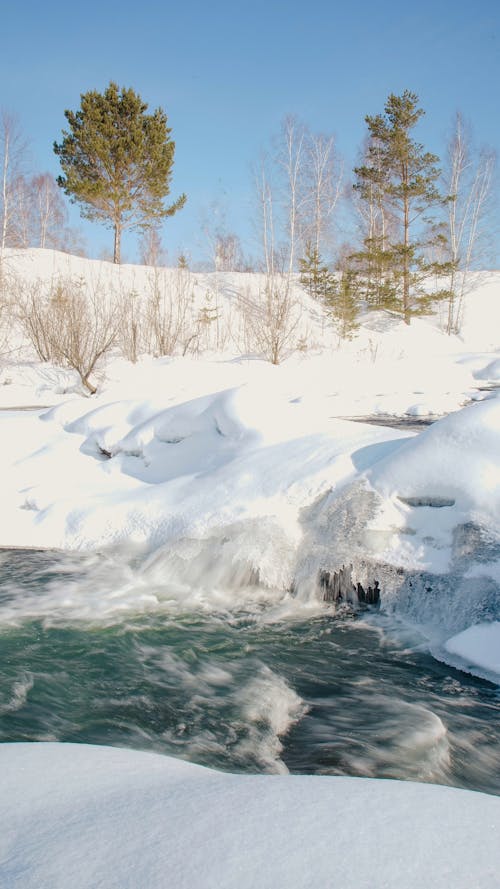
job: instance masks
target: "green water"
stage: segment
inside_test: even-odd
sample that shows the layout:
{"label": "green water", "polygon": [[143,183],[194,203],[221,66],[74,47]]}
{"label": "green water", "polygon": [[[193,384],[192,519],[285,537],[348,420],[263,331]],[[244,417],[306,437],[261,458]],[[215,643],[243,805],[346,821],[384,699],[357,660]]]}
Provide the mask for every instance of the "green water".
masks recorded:
{"label": "green water", "polygon": [[432,781],[500,794],[500,697],[498,687],[437,662],[425,651],[420,636],[377,613],[274,617],[266,606],[229,612],[169,610],[168,606],[135,613],[129,606],[102,621],[84,619],[73,607],[74,589],[68,599],[55,598],[54,589],[66,588],[69,578],[53,554],[4,553],[0,602],[0,741],[52,740],[114,745],[157,751],[230,771],[366,775]]}

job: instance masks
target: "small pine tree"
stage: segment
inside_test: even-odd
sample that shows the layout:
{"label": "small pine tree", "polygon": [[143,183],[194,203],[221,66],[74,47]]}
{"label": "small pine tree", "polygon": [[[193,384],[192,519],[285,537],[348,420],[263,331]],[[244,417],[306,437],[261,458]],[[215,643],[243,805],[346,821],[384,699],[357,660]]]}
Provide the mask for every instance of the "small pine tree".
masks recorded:
{"label": "small pine tree", "polygon": [[351,269],[347,268],[342,271],[340,278],[336,295],[330,304],[331,314],[336,322],[340,338],[349,340],[352,339],[359,326],[358,319],[360,304],[360,299],[359,276]]}
{"label": "small pine tree", "polygon": [[326,301],[330,300],[336,291],[336,281],[334,276],[330,271],[327,266],[323,264],[317,248],[313,248],[311,244],[307,243],[305,249],[305,256],[299,260],[300,278],[300,283],[312,297],[322,299]]}
{"label": "small pine tree", "polygon": [[198,315],[198,319],[199,323],[206,327],[208,327],[219,319],[220,315],[218,308],[213,302],[213,295],[210,291],[206,291],[205,298],[205,303],[201,308]]}

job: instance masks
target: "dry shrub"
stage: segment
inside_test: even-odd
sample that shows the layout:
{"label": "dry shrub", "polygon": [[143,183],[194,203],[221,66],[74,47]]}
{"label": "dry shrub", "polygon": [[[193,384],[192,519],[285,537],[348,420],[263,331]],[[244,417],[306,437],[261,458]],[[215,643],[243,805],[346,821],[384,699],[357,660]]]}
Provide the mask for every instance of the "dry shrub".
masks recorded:
{"label": "dry shrub", "polygon": [[52,283],[47,290],[39,280],[33,284],[18,284],[19,315],[23,330],[40,360],[49,361],[72,368],[79,374],[82,384],[91,394],[95,393],[96,388],[90,380],[100,361],[116,342],[122,323],[122,313],[120,305],[109,299],[99,286],[88,285],[83,280],[68,278]]}

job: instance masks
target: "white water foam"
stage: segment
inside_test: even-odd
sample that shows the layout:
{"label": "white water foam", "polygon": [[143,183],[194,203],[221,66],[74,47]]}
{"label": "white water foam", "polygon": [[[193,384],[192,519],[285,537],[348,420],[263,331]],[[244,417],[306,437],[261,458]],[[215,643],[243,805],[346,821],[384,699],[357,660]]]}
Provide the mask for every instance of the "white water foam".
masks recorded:
{"label": "white water foam", "polygon": [[34,679],[32,673],[26,672],[17,678],[14,682],[4,701],[0,700],[0,716],[15,712],[22,709],[26,703],[29,693],[33,687],[34,683]]}
{"label": "white water foam", "polygon": [[[172,685],[182,694],[183,702],[190,714],[189,725],[179,722],[163,731],[161,737],[180,752],[182,757],[201,762],[211,759],[226,761],[228,748],[233,762],[247,768],[251,762],[261,771],[278,774],[288,773],[288,769],[280,757],[283,748],[282,739],[294,723],[300,720],[308,708],[303,700],[288,684],[284,678],[257,659],[251,660],[252,679],[246,679],[249,664],[242,661],[223,662],[212,656],[208,662],[185,660],[169,649],[156,649],[146,645],[138,645],[137,649],[150,680],[158,691],[167,698]],[[212,719],[217,719],[217,731],[213,725]]]}
{"label": "white water foam", "polygon": [[238,694],[243,715],[249,727],[247,737],[240,745],[240,750],[243,755],[252,750],[257,750],[259,759],[269,773],[288,774],[288,769],[280,758],[283,747],[280,739],[288,732],[292,725],[303,717],[308,709],[304,702],[287,683],[284,678],[275,673],[267,667],[263,667],[260,674],[248,683]]}
{"label": "white water foam", "polygon": [[[316,741],[320,742],[323,736],[326,749],[335,737],[335,730],[340,731],[344,742],[348,740],[348,735],[352,733],[353,740],[351,746],[347,743],[342,743],[342,771],[364,777],[404,778],[414,780],[447,783],[450,765],[450,745],[446,727],[438,715],[421,704],[407,701],[397,694],[393,698],[379,691],[379,683],[364,679],[359,684],[355,698],[349,702],[349,712],[344,715],[338,708],[333,707],[334,721],[315,731]],[[336,766],[332,769],[327,767],[321,771],[325,774],[340,772]],[[377,717],[373,724],[374,713]]]}
{"label": "white water foam", "polygon": [[[290,611],[304,605],[295,601],[288,591],[293,573],[294,546],[288,535],[271,519],[258,522],[252,519],[225,527],[203,539],[183,538],[148,554],[135,547],[123,547],[90,553],[48,551],[40,554],[24,550],[7,550],[0,554],[0,571],[4,574],[0,604],[0,625],[17,624],[26,619],[39,619],[51,623],[70,621],[86,621],[99,624],[120,621],[127,616],[158,612],[200,611],[209,612],[243,610],[259,612],[263,609],[280,608],[286,602]],[[26,582],[23,572],[30,574],[30,582]]]}

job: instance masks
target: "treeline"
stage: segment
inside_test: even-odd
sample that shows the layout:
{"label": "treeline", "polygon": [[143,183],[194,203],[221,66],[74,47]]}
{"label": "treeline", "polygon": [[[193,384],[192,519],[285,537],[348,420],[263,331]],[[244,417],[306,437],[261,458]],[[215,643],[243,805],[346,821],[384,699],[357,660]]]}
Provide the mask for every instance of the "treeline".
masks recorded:
{"label": "treeline", "polygon": [[460,332],[464,296],[469,288],[471,270],[490,261],[494,239],[492,228],[494,152],[485,148],[477,152],[462,117],[457,113],[443,160],[429,151],[415,138],[414,131],[424,113],[416,94],[405,90],[401,96],[389,95],[382,113],[366,116],[366,138],[352,176],[346,175],[332,137],[314,135],[295,118],[286,118],[274,150],[260,165],[256,178],[260,209],[262,246],[265,268],[298,271],[303,286],[332,312],[347,337],[355,330],[359,306],[392,312],[409,324],[412,317],[429,312],[437,302],[445,303],[448,334]]}
{"label": "treeline", "polygon": [[[413,316],[427,312],[438,300],[447,304],[447,333],[459,333],[464,299],[471,269],[487,259],[492,187],[495,159],[493,151],[476,151],[462,118],[458,114],[442,161],[416,140],[414,132],[424,112],[416,94],[406,90],[399,96],[390,94],[381,113],[366,116],[366,137],[352,176],[346,172],[332,135],[315,134],[294,117],[287,117],[271,148],[254,169],[257,226],[261,248],[256,259],[245,258],[238,234],[214,223],[204,227],[215,271],[264,271],[270,303],[280,293],[276,315],[287,314],[282,295],[289,293],[292,276],[332,314],[343,337],[353,335],[360,307],[391,311],[409,324]],[[147,114],[147,104],[133,91],[110,83],[104,93],[93,91],[81,95],[81,108],[65,112],[68,127],[53,147],[62,167],[57,181],[48,174],[27,175],[24,169],[26,148],[15,119],[5,114],[0,119],[2,186],[0,200],[1,248],[35,246],[82,252],[78,233],[69,227],[62,192],[79,205],[83,217],[108,225],[114,232],[113,261],[120,262],[122,232],[135,229],[141,237],[141,260],[156,266],[165,261],[160,229],[164,219],[179,211],[187,199],[183,194],[167,206],[176,146],[162,108]]]}

